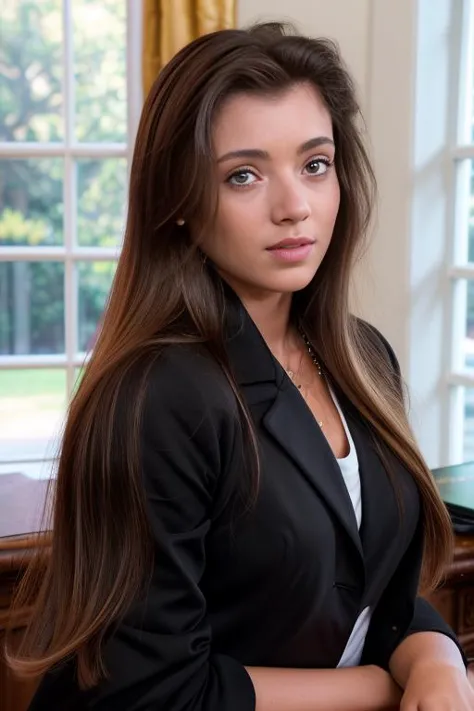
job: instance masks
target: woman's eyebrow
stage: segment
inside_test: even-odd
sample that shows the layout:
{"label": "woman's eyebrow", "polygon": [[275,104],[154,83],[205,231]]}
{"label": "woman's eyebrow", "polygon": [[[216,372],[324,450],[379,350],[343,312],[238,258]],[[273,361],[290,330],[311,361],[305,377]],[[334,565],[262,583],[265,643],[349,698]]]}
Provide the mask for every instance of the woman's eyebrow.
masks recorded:
{"label": "woman's eyebrow", "polygon": [[[259,149],[241,149],[229,152],[218,158],[217,163],[219,163],[236,158],[244,158],[268,160],[270,159],[270,154],[266,151]],[[302,144],[297,150],[297,154],[299,155],[313,148],[325,145],[329,145],[334,146],[334,140],[325,136],[320,136],[318,137],[312,138]]]}

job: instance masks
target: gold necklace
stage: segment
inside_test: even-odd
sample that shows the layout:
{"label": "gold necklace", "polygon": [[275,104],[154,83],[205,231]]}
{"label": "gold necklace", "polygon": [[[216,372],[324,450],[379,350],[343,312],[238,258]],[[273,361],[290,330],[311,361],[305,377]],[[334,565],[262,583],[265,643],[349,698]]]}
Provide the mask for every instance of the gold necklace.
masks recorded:
{"label": "gold necklace", "polygon": [[285,368],[286,371],[288,375],[292,381],[296,386],[299,389],[301,389],[301,385],[296,384],[296,380],[300,373],[302,365],[303,359],[303,353],[301,353],[301,354],[297,370],[295,371],[289,368]]}
{"label": "gold necklace", "polygon": [[299,331],[304,343],[305,343],[308,353],[310,357],[317,369],[319,375],[321,378],[323,374],[322,372],[322,368],[317,358],[313,348],[309,340],[304,331],[300,327]]}
{"label": "gold necklace", "polygon": [[[317,358],[313,348],[308,338],[302,329],[300,327],[299,332],[306,347],[308,353],[313,363],[316,367],[319,377],[323,376],[322,368]],[[295,381],[300,372],[303,360],[303,356],[302,354],[298,368],[295,372],[290,368],[285,368],[286,373],[292,382],[301,393],[302,388],[302,384]],[[323,429],[323,421],[317,420],[319,426]]]}

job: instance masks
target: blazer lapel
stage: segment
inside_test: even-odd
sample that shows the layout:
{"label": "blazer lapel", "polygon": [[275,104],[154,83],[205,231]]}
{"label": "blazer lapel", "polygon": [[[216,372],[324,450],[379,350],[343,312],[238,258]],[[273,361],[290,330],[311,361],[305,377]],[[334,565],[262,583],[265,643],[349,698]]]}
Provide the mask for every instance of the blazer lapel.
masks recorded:
{"label": "blazer lapel", "polygon": [[361,541],[353,507],[337,461],[325,437],[310,410],[297,390],[288,378],[282,381],[277,397],[262,421],[267,430],[298,466],[333,512],[348,534],[359,554],[363,555]]}
{"label": "blazer lapel", "polygon": [[332,451],[309,408],[278,362],[273,356],[258,329],[233,290],[224,284],[226,347],[233,372],[240,387],[244,390],[248,405],[252,403],[254,390],[259,392],[263,383],[271,385],[273,402],[263,419],[263,425],[299,468],[326,503],[344,528],[359,554],[363,555],[361,542],[353,507],[339,467]]}

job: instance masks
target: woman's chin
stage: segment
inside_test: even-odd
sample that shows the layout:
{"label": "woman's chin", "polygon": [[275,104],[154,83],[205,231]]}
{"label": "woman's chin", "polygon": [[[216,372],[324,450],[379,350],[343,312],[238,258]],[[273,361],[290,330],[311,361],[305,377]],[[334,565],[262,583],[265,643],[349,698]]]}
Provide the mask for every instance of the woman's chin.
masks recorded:
{"label": "woman's chin", "polygon": [[302,266],[300,269],[289,270],[285,273],[281,273],[268,280],[267,287],[272,291],[284,293],[291,293],[300,291],[307,287],[313,279],[316,272],[314,269],[307,266]]}
{"label": "woman's chin", "polygon": [[306,288],[314,278],[316,270],[308,265],[303,265],[298,268],[289,269],[278,273],[266,273],[262,270],[256,275],[233,274],[228,270],[216,269],[220,275],[238,294],[249,293],[257,294],[268,293],[292,293],[300,291]]}

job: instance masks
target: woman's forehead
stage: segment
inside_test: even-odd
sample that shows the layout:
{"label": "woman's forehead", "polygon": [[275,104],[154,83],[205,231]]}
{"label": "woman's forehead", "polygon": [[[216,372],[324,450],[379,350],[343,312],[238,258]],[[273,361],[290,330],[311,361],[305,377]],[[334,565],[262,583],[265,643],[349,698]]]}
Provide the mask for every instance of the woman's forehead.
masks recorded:
{"label": "woman's forehead", "polygon": [[247,149],[261,149],[266,146],[276,148],[275,144],[288,146],[293,144],[295,151],[303,144],[316,136],[326,136],[329,140],[333,138],[332,122],[330,113],[316,88],[309,84],[298,84],[283,92],[272,94],[239,93],[230,97],[225,101],[216,115],[213,127],[213,141],[217,158],[223,153]]}

